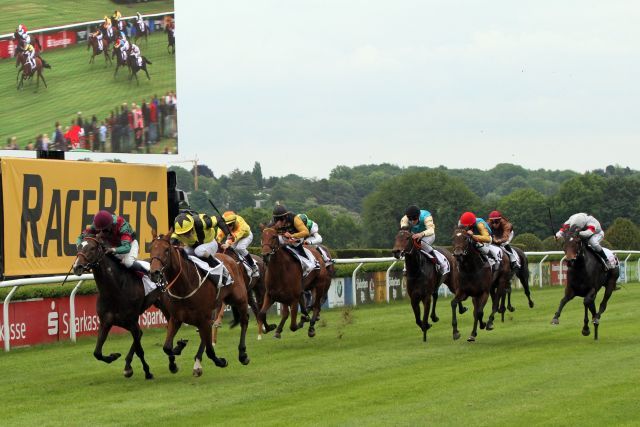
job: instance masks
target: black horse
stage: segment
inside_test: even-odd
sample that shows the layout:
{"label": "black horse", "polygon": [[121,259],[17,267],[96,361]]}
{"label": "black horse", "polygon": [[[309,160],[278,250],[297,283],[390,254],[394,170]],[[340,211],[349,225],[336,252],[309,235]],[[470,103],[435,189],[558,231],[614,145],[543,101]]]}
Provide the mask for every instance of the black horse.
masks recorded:
{"label": "black horse", "polygon": [[137,76],[138,70],[143,70],[147,77],[149,81],[151,79],[147,70],[147,64],[153,64],[147,58],[141,55],[140,56],[141,61],[141,65],[139,64],[137,59],[135,56],[130,54],[128,57],[128,65],[131,71],[129,78],[130,81],[134,76],[138,85],[139,85],[139,81]]}
{"label": "black horse", "polygon": [[[590,249],[583,241],[579,234],[580,230],[573,228],[564,233],[563,248],[568,263],[567,282],[564,296],[561,300],[558,309],[553,318],[551,323],[555,325],[559,324],[559,318],[565,304],[576,296],[583,297],[584,309],[584,322],[582,332],[587,337],[590,333],[588,322],[588,312],[591,311],[594,328],[594,339],[598,340],[598,327],[602,313],[606,310],[608,300],[615,288],[619,273],[619,266],[607,271],[604,267],[601,258]],[[595,299],[599,289],[604,286],[605,293],[597,313],[595,307]]]}
{"label": "black horse", "polygon": [[131,365],[134,352],[141,361],[145,374],[145,379],[152,379],[153,376],[145,359],[141,342],[142,332],[138,322],[139,316],[149,307],[153,304],[159,307],[168,320],[169,314],[160,301],[161,289],[156,289],[146,296],[141,278],[123,266],[120,261],[111,255],[106,254],[105,247],[99,239],[92,237],[85,237],[78,248],[78,253],[73,268],[75,274],[79,275],[90,270],[93,272],[95,282],[99,292],[97,302],[97,312],[100,322],[96,346],[93,353],[95,358],[106,363],[111,363],[120,357],[121,353],[112,353],[107,356],[103,355],[102,350],[105,341],[112,326],[118,326],[130,331],[133,338],[133,342],[125,360],[124,376],[128,378],[134,374]]}
{"label": "black horse", "polygon": [[[436,315],[436,304],[438,296],[438,279],[434,263],[425,256],[420,249],[420,243],[413,240],[411,231],[402,228],[397,234],[392,252],[395,259],[405,256],[405,262],[407,282],[407,291],[410,297],[416,323],[423,333],[423,342],[427,341],[427,331],[432,325],[428,323],[428,317],[431,309],[431,319],[435,324],[439,319]],[[451,292],[455,294],[455,286],[453,278],[453,270],[455,266],[455,260],[447,250],[441,248],[437,248],[448,260],[452,270],[442,277],[442,282],[446,284]],[[462,314],[467,310],[460,301],[458,305],[459,313]],[[421,320],[420,301],[425,309]]]}
{"label": "black horse", "polygon": [[[504,321],[504,310],[502,310],[505,305],[505,296],[506,298],[506,309],[511,312],[515,311],[515,307],[512,306],[511,301],[511,294],[512,290],[511,285],[513,277],[517,277],[519,280],[524,290],[525,295],[528,300],[528,304],[530,308],[534,308],[534,303],[532,299],[529,284],[529,277],[530,277],[528,264],[528,260],[525,253],[519,248],[511,245],[511,248],[517,255],[520,260],[520,265],[516,270],[511,269],[510,277],[507,283],[507,286],[505,294],[501,300],[501,306],[502,321]],[[502,256],[509,256],[505,252]]]}

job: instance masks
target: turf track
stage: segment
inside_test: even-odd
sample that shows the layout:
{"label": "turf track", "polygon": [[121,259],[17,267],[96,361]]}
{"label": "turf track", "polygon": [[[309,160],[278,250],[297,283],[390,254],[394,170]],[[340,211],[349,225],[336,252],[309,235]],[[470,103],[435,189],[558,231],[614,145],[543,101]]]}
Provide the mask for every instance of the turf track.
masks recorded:
{"label": "turf track", "polygon": [[[107,365],[92,359],[94,338],[83,338],[76,344],[65,343],[11,351],[0,356],[2,374],[3,425],[63,424],[68,425],[386,425],[639,425],[640,411],[637,402],[637,386],[640,376],[638,324],[640,285],[633,283],[614,293],[600,327],[600,341],[580,335],[583,307],[580,299],[572,301],[566,307],[559,326],[549,325],[562,293],[561,288],[533,289],[536,308],[528,309],[521,291],[513,293],[517,310],[492,332],[480,331],[476,344],[464,342],[471,328],[471,317],[467,313],[459,320],[464,339],[451,341],[450,312],[445,301],[439,308],[440,320],[429,332],[429,343],[423,343],[407,302],[324,312],[316,338],[310,340],[302,330],[294,334],[286,330],[280,342],[268,336],[261,342],[255,341],[255,325],[252,320],[248,336],[248,352],[253,361],[242,367],[236,359],[238,330],[222,329],[217,352],[231,363],[226,369],[215,368],[211,362],[204,363],[204,377],[191,377],[192,357],[196,349],[194,329],[187,326],[181,335],[192,339],[179,360],[180,372],[169,374],[161,347],[165,331],[146,332],[143,342],[155,379],[145,382],[139,362],[134,360],[134,378],[122,378],[123,359]],[[108,339],[104,352],[127,351],[130,338],[119,336]]]}

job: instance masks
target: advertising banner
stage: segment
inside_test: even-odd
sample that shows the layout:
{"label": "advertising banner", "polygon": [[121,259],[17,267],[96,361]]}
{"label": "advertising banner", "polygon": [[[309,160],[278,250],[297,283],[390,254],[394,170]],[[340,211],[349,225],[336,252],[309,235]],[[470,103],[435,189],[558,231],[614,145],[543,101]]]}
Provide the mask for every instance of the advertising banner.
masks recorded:
{"label": "advertising banner", "polygon": [[402,271],[391,271],[389,279],[389,301],[404,299],[406,295],[406,285],[403,280]]}
{"label": "advertising banner", "polygon": [[66,47],[76,43],[76,35],[75,31],[71,30],[66,30],[52,33],[47,33],[39,37],[43,37],[43,41],[41,40],[42,49],[43,51],[54,48],[62,47]]}
{"label": "advertising banner", "polygon": [[333,278],[330,286],[328,294],[327,303],[329,308],[339,307],[343,307],[345,304],[345,278]]}
{"label": "advertising banner", "polygon": [[562,270],[559,261],[553,261],[550,263],[551,267],[551,276],[550,274],[551,279],[550,284],[553,285],[560,285],[560,283],[566,284],[567,278],[566,280],[567,267],[566,261],[562,263]]}
{"label": "advertising banner", "polygon": [[147,257],[153,229],[161,233],[168,231],[167,182],[166,168],[162,166],[12,158],[2,158],[0,164],[2,177],[3,249],[4,276],[67,274],[76,256],[76,240],[85,227],[90,224],[95,213],[103,209],[122,216],[130,223],[136,232],[140,248],[139,258]]}

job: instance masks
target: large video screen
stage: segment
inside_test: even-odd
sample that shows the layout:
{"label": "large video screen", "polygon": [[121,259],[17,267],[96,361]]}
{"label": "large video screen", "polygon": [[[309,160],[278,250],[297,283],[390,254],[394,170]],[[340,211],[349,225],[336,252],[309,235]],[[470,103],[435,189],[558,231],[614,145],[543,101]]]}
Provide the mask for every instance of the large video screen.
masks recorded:
{"label": "large video screen", "polygon": [[0,150],[48,150],[146,154],[178,154],[178,143],[175,43],[174,0],[125,1],[95,0],[36,0],[24,1],[2,0],[0,6]]}

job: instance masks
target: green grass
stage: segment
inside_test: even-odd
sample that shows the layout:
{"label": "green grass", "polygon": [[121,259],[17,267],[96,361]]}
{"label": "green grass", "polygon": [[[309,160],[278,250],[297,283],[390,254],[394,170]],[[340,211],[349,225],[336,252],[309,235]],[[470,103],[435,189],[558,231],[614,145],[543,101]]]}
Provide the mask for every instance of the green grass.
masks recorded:
{"label": "green grass", "polygon": [[117,4],[109,0],[61,0],[49,1],[51,0],[30,1],[0,0],[0,34],[12,33],[19,23],[23,23],[30,30],[69,24],[77,22],[84,22],[102,19],[105,15],[111,16],[116,8],[120,10],[123,16],[131,16],[138,12],[146,14],[174,11],[174,0],[157,0],[146,2],[134,3],[130,5]]}
{"label": "green grass", "polygon": [[[580,299],[566,306],[559,327],[548,324],[562,295],[562,288],[533,289],[536,308],[528,309],[521,291],[513,293],[517,310],[492,332],[480,331],[476,344],[452,340],[447,299],[440,306],[440,322],[429,331],[429,343],[423,343],[407,302],[324,312],[316,339],[307,338],[305,331],[285,331],[280,342],[268,335],[261,343],[255,340],[256,326],[251,322],[248,337],[248,352],[253,361],[246,367],[236,362],[238,330],[222,329],[217,352],[231,363],[225,370],[205,361],[203,378],[191,377],[192,357],[196,349],[193,327],[186,327],[180,335],[192,338],[178,362],[181,369],[175,376],[169,373],[161,345],[165,331],[147,331],[143,341],[155,380],[145,381],[138,360],[134,360],[134,378],[122,378],[123,360],[107,365],[92,359],[94,338],[81,339],[77,344],[66,343],[14,350],[0,356],[2,373],[3,425],[428,425],[638,425],[637,385],[640,378],[637,328],[639,284],[630,284],[614,294],[600,326],[600,341],[580,335],[583,307]],[[104,352],[126,352],[131,339],[116,335],[108,340]],[[471,331],[471,316],[467,313],[459,319],[463,338]]]}

